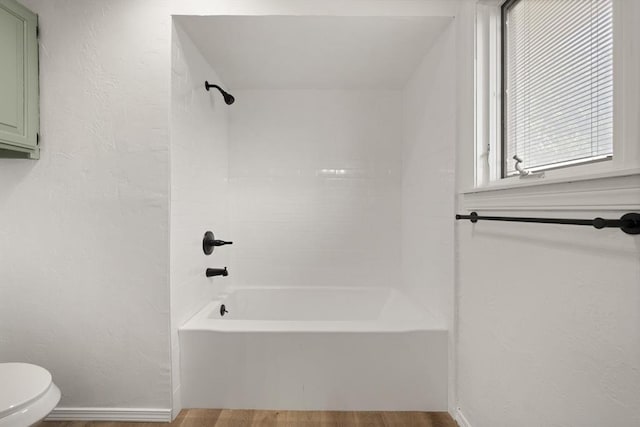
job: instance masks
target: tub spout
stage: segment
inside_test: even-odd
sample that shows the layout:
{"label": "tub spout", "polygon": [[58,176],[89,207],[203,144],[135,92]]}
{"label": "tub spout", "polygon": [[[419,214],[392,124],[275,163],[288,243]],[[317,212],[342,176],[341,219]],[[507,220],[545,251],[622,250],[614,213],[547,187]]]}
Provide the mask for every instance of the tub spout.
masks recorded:
{"label": "tub spout", "polygon": [[227,266],[222,269],[218,268],[207,268],[206,271],[206,277],[221,276],[228,276]]}

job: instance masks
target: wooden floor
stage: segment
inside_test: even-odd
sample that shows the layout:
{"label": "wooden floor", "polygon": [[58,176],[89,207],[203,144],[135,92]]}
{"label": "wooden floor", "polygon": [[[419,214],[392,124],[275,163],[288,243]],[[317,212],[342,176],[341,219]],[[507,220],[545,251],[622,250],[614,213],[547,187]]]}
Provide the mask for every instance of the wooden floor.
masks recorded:
{"label": "wooden floor", "polygon": [[41,422],[34,427],[87,427],[91,426],[102,427],[156,427],[160,426],[183,427],[313,427],[354,427],[458,427],[454,420],[446,413],[404,412],[357,412],[297,411],[262,411],[238,410],[189,409],[181,412],[174,422],[170,424],[138,423],[94,422],[75,421],[71,422]]}

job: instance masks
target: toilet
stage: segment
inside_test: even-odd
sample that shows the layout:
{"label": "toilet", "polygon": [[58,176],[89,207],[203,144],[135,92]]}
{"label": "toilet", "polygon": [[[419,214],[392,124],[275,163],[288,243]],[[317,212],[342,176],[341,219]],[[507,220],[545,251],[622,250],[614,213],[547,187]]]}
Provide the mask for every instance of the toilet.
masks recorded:
{"label": "toilet", "polygon": [[0,363],[0,427],[27,427],[41,420],[49,414],[59,402],[61,395],[59,388],[52,381],[51,374],[45,369],[39,366],[25,363]]}

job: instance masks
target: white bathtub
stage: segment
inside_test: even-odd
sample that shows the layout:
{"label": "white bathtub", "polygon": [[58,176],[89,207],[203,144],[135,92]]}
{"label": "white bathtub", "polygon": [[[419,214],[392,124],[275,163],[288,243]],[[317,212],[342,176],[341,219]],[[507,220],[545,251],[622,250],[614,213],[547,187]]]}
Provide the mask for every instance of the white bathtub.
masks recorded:
{"label": "white bathtub", "polygon": [[[347,288],[272,288],[256,287],[234,289],[207,305],[180,329],[182,405],[186,408],[231,408],[313,410],[447,410],[447,331],[443,326],[420,310],[406,297],[393,289]],[[223,303],[229,312],[220,316],[220,307]]]}

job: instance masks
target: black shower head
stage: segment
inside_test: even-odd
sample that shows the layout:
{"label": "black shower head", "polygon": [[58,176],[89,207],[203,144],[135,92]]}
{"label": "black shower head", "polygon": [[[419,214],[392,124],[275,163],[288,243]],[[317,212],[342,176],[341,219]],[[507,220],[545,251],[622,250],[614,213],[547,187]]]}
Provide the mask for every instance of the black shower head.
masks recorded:
{"label": "black shower head", "polygon": [[226,104],[229,105],[233,104],[235,100],[235,98],[230,94],[224,90],[219,86],[214,84],[211,84],[207,81],[205,81],[205,87],[208,92],[210,88],[214,88],[218,89],[223,96]]}
{"label": "black shower head", "polygon": [[235,101],[235,100],[234,96],[230,95],[230,94],[223,91],[222,91],[224,98],[226,104],[229,105],[233,104]]}

